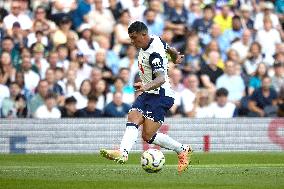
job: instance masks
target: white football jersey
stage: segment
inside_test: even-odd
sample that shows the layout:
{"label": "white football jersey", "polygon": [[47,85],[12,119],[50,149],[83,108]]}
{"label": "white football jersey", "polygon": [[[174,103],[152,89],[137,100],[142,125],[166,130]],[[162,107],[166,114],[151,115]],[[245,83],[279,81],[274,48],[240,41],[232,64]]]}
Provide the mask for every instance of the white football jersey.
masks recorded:
{"label": "white football jersey", "polygon": [[160,87],[156,89],[148,91],[145,91],[148,93],[159,94],[163,96],[168,96],[174,98],[174,92],[171,88],[168,75],[168,61],[166,53],[167,44],[163,41],[157,36],[151,36],[151,40],[147,48],[145,49],[140,49],[138,57],[139,74],[143,84],[144,85],[151,82],[155,79],[155,73],[159,71],[161,71],[165,73],[165,83]]}

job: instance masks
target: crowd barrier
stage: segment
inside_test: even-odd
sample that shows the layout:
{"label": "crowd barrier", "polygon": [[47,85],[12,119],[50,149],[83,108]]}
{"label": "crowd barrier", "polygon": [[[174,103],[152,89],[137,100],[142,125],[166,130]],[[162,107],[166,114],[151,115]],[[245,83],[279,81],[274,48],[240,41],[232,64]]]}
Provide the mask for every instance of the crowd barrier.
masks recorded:
{"label": "crowd barrier", "polygon": [[[126,120],[123,118],[102,118],[98,119],[0,119],[0,153],[97,153],[100,148],[118,148],[125,129],[125,124]],[[284,119],[276,118],[265,118],[261,119],[249,118],[225,119],[198,119],[176,118],[165,119],[166,121],[159,131],[168,134],[175,139],[183,143],[192,145],[194,151],[222,152],[235,151],[284,151]],[[150,147],[157,148],[142,141],[140,132],[138,140],[133,149],[135,151],[141,151]]]}

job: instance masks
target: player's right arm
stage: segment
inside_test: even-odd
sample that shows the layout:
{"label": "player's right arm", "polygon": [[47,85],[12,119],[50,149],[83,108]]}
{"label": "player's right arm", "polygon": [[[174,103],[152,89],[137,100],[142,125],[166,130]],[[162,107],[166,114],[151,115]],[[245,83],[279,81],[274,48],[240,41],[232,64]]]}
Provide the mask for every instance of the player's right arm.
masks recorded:
{"label": "player's right arm", "polygon": [[142,82],[135,83],[134,86],[137,92],[138,91],[142,91],[140,92],[148,91],[158,88],[164,84],[165,82],[165,75],[164,71],[158,70],[160,71],[158,71],[154,73],[155,77],[155,78],[152,82],[148,83],[145,85],[144,86]]}

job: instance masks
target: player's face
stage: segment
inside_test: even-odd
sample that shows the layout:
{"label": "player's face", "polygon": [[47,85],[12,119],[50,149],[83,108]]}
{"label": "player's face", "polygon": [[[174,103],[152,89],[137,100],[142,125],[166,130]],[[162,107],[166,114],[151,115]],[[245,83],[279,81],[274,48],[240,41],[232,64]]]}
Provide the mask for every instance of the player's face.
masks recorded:
{"label": "player's face", "polygon": [[145,33],[141,33],[133,32],[135,33],[130,33],[129,36],[131,40],[131,44],[137,48],[142,48],[147,46],[147,42],[146,38],[147,34]]}

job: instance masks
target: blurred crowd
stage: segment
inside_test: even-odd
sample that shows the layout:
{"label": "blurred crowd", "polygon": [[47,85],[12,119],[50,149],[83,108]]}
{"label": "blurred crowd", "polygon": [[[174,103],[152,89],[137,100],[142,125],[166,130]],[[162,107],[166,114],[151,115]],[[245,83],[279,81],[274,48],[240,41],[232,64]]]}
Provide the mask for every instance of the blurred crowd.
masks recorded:
{"label": "blurred crowd", "polygon": [[25,117],[42,118],[85,117],[125,117],[137,95],[132,85],[139,80],[137,58],[137,49],[131,45],[127,30],[132,21],[141,20],[148,26],[150,34],[156,35],[185,55],[184,61],[179,65],[169,63],[169,74],[172,86],[176,94],[175,102],[167,116],[172,117],[219,118],[244,117],[284,117],[284,0],[260,0],[75,0],[0,0],[0,116],[6,118],[21,118]]}

